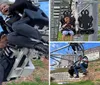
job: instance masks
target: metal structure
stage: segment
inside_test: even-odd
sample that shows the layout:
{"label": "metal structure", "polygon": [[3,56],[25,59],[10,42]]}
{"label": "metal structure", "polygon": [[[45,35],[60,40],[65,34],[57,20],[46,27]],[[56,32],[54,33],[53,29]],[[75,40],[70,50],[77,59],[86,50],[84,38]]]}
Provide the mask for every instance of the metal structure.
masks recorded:
{"label": "metal structure", "polygon": [[[84,48],[80,50],[79,51],[76,47],[75,49],[76,51],[70,54],[59,54],[54,52],[56,52],[63,49],[71,47],[70,46],[70,44],[66,45],[55,50],[50,52],[50,58],[54,60],[56,62],[52,65],[51,66],[51,67],[58,68],[59,68],[59,67],[61,63],[60,61],[63,60],[67,60],[65,61],[73,62],[71,61],[76,62],[78,60],[78,56],[81,55],[85,56],[84,55],[83,51],[84,49]],[[62,56],[69,56],[71,55],[75,58],[72,59],[74,60],[66,59]]]}
{"label": "metal structure", "polygon": [[[93,0],[89,1],[91,0],[73,0],[72,5],[72,12],[74,16],[76,21],[75,22],[75,28],[77,32],[79,28],[79,24],[78,17],[80,16],[81,12],[82,11],[87,9],[88,10],[90,14],[88,15],[91,15],[93,18],[93,24],[92,28],[94,28],[94,33],[90,35],[89,34],[88,40],[92,41],[97,40],[98,23],[98,18],[97,20],[98,16],[98,10],[97,12],[98,1],[96,0],[95,1]],[[62,9],[64,13],[64,9],[66,9],[68,7],[69,3],[70,0],[66,0],[66,2],[65,1],[63,0],[51,0],[51,26],[50,30],[51,29],[50,31],[51,35],[50,33],[51,39],[51,41],[57,41],[58,37],[59,30],[60,20],[62,13]],[[84,41],[84,40],[84,35],[82,35],[80,36],[78,40],[79,41]],[[80,37],[82,37],[83,37],[82,39]],[[76,41],[76,39],[73,40]],[[65,2],[66,4],[65,6]]]}
{"label": "metal structure", "polygon": [[51,17],[50,23],[51,21],[50,26],[51,26],[50,31],[51,35],[50,33],[51,41],[57,40],[58,34],[60,24],[59,20],[60,21],[61,16],[66,9],[67,7],[68,9],[68,4],[69,4],[67,0],[51,0],[51,15],[50,13]]}

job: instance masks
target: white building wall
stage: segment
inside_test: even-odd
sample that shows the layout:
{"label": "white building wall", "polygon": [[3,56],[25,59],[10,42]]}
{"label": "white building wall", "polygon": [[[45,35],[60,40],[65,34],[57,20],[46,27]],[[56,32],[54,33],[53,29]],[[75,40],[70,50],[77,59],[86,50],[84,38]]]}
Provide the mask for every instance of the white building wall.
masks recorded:
{"label": "white building wall", "polygon": [[99,52],[100,51],[98,51],[94,52],[92,54],[92,52],[88,54],[85,55],[88,57],[89,61],[91,61],[99,59],[99,55],[100,57]]}

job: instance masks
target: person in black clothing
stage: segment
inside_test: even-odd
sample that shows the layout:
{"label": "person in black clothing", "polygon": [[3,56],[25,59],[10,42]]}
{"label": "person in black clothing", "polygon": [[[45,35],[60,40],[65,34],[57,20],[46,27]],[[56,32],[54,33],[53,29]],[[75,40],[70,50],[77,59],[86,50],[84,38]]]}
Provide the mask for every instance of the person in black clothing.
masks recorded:
{"label": "person in black clothing", "polygon": [[79,74],[78,69],[82,69],[83,75],[87,75],[87,70],[86,70],[88,67],[88,60],[87,56],[85,56],[79,55],[78,58],[79,56],[79,60],[76,61],[73,68],[74,68],[75,74],[76,74],[75,78],[79,78]]}

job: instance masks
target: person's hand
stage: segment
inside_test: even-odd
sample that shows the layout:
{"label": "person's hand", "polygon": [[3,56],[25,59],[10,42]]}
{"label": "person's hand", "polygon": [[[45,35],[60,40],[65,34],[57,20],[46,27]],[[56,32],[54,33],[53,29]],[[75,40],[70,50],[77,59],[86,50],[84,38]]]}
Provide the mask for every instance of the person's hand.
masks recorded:
{"label": "person's hand", "polygon": [[65,24],[61,27],[63,28],[68,24]]}
{"label": "person's hand", "polygon": [[6,47],[7,41],[7,36],[5,34],[1,36],[0,41],[0,48],[2,48]]}

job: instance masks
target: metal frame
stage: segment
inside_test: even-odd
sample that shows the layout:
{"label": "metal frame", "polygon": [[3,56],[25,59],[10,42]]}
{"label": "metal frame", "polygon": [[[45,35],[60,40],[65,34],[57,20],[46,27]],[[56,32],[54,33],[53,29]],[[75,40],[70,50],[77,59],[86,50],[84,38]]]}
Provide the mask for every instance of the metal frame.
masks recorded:
{"label": "metal frame", "polygon": [[[67,48],[71,45],[66,45],[64,46],[50,52],[50,58],[56,61],[55,65],[54,63],[55,69],[57,66],[58,68],[61,62],[59,62],[61,61],[57,59],[60,59],[70,61],[72,60],[61,58],[63,57],[57,57],[60,56],[64,56],[64,54],[60,54],[56,53],[58,54],[53,53],[63,49]],[[80,55],[84,55],[83,51],[82,50],[80,51],[79,52],[76,48],[76,54],[68,54],[65,56],[70,55],[74,55],[75,56],[73,61],[76,62],[78,59],[79,54]],[[51,64],[51,66],[52,66],[52,65]]]}
{"label": "metal frame", "polygon": [[[27,76],[31,74],[33,73],[31,72],[33,72],[35,68],[33,64],[32,63],[32,59],[37,57],[38,56],[38,52],[33,49],[24,48],[18,49],[17,50],[13,48],[10,48],[11,51],[12,49],[13,54],[11,55],[16,57],[14,64],[9,73],[7,77],[7,81],[11,80],[12,78],[16,78],[16,79],[20,77]],[[26,57],[21,66],[19,68],[18,66],[21,60],[24,56],[25,54]],[[28,63],[28,67],[27,65]]]}

